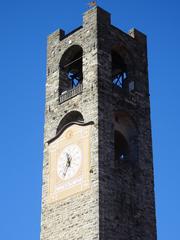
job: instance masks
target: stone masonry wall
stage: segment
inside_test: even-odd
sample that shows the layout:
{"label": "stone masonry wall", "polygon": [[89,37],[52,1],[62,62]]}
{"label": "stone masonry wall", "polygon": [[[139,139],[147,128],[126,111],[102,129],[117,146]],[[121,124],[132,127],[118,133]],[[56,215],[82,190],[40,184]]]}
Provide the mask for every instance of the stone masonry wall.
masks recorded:
{"label": "stone masonry wall", "polygon": [[[41,240],[132,240],[156,240],[156,230],[153,177],[152,147],[150,117],[150,112],[147,65],[146,40],[145,35],[134,29],[127,34],[111,25],[110,14],[99,7],[95,7],[84,14],[83,26],[73,33],[66,36],[63,30],[59,30],[48,37],[47,60],[46,105],[44,135],[43,191],[42,202]],[[85,192],[74,195],[64,200],[49,204],[48,202],[49,164],[47,148],[47,142],[55,136],[60,120],[68,113],[75,110],[82,112],[85,122],[94,121],[91,139],[91,189]],[[60,104],[59,99],[59,62],[64,52],[72,45],[80,45],[83,50],[83,89],[82,93]],[[137,147],[137,159],[127,162],[122,162],[117,169],[114,162],[114,113],[125,114],[133,122],[137,132],[137,137],[134,141]],[[116,89],[112,86],[111,65],[111,50],[115,47],[120,53],[128,66],[129,78],[135,82],[135,89],[132,93],[124,92],[120,89]]]}
{"label": "stone masonry wall", "polygon": [[[146,36],[135,29],[133,29],[127,34],[113,26],[98,22],[98,86],[99,142],[99,186],[100,196],[99,194],[100,203],[99,207],[100,211],[100,239],[123,240],[156,240],[156,229],[153,175],[152,148],[150,114],[149,94],[148,83],[147,60]],[[137,133],[136,139],[132,139],[130,145],[135,144],[137,151],[137,156],[132,155],[129,161],[120,162],[118,168],[115,164],[114,155],[114,113],[120,114],[118,121],[123,129],[123,117],[133,123]],[[135,87],[133,92],[114,87],[112,83],[111,66],[111,49],[116,49],[124,60],[128,69],[128,77],[127,81],[134,81]]]}
{"label": "stone masonry wall", "polygon": [[[90,11],[84,17],[83,28],[80,29],[67,37],[64,37],[64,33],[61,29],[49,36],[48,40],[47,59],[47,71],[46,94],[46,114],[44,132],[44,154],[43,177],[42,215],[41,228],[41,240],[74,240],[87,239],[85,240],[99,239],[99,212],[98,175],[98,121],[97,72],[97,25],[96,14]],[[49,166],[47,147],[47,141],[55,136],[57,128],[61,119],[68,113],[75,110],[81,112],[84,118],[85,122],[94,121],[94,124],[92,128],[91,139],[91,189],[85,192],[71,196],[64,200],[49,204],[47,201],[48,197],[48,188]],[[63,103],[59,104],[59,63],[62,55],[71,45],[80,45],[83,49],[83,89],[82,93]]]}

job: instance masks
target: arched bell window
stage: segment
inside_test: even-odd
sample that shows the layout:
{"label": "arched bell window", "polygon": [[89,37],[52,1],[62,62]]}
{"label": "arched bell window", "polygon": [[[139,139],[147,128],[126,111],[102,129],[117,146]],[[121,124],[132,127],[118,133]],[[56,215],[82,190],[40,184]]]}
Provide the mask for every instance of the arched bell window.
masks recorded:
{"label": "arched bell window", "polygon": [[125,87],[124,86],[125,81],[127,77],[127,69],[126,65],[123,60],[119,53],[114,50],[113,49],[111,53],[112,55],[112,82],[114,86],[121,88]]}
{"label": "arched bell window", "polygon": [[66,50],[61,59],[60,64],[60,84],[59,88],[60,90],[60,94],[61,94],[71,89],[75,88],[80,84],[81,84],[83,80],[82,67],[82,58],[83,52],[82,48],[78,45],[73,45],[68,49]]}

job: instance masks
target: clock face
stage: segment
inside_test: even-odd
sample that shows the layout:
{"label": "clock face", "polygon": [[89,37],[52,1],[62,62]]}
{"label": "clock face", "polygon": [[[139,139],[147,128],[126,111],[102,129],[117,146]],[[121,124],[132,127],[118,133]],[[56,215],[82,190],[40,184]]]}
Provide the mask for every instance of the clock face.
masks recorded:
{"label": "clock face", "polygon": [[81,166],[82,156],[81,150],[79,146],[75,144],[70,144],[63,149],[59,156],[57,163],[57,174],[59,178],[63,180],[67,180],[75,176]]}
{"label": "clock face", "polygon": [[48,190],[49,194],[49,203],[53,202],[57,200],[62,200],[70,196],[75,194],[86,190],[90,188],[90,131],[91,125],[84,126],[80,126],[75,124],[68,128],[57,138],[52,142],[48,145],[49,157],[49,186]]}

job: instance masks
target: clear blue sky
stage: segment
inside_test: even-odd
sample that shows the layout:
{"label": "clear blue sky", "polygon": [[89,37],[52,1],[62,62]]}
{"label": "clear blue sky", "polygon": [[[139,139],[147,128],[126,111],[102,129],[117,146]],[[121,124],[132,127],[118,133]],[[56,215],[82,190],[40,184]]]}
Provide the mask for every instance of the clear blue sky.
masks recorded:
{"label": "clear blue sky", "polygon": [[[40,228],[41,183],[43,152],[43,134],[44,112],[46,53],[46,36],[58,28],[64,28],[67,32],[82,24],[82,13],[87,10],[87,0],[69,0],[64,1],[56,0],[30,0],[8,0],[1,1],[0,12],[0,114],[0,131],[1,135],[0,142],[1,149],[0,200],[0,239],[7,240],[39,240]],[[179,58],[180,52],[180,2],[176,0],[153,0],[149,1],[141,0],[118,1],[112,0],[99,0],[99,5],[108,11],[112,13],[112,23],[126,32],[133,26],[148,35],[149,74],[151,99],[151,111],[153,135],[153,142],[155,177],[156,204],[157,214],[158,240],[175,240],[180,239],[180,221],[179,217],[180,213],[180,145],[179,141],[180,129],[180,62]]]}

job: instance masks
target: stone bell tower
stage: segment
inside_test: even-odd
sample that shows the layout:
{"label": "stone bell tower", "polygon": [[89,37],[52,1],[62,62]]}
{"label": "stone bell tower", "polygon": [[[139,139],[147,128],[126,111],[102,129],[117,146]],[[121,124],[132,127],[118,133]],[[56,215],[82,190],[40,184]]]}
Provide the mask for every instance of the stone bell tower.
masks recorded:
{"label": "stone bell tower", "polygon": [[94,7],[85,13],[83,17],[83,25],[67,34],[62,30],[58,30],[48,37],[47,63],[46,102],[44,145],[43,184],[41,232],[41,240],[156,240],[156,228],[154,194],[151,129],[147,61],[147,54],[146,35],[133,28],[127,34],[111,24],[110,14],[99,7]]}

